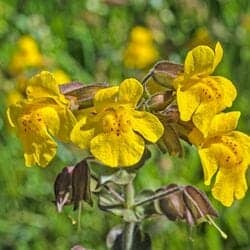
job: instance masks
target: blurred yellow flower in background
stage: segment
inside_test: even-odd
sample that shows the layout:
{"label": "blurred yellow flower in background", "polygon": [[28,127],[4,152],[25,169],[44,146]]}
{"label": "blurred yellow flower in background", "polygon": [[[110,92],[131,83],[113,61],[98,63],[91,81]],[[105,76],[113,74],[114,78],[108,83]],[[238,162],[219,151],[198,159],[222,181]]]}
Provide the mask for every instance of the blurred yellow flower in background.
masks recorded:
{"label": "blurred yellow flower in background", "polygon": [[213,40],[208,29],[205,27],[201,27],[197,29],[196,29],[193,35],[187,45],[191,49],[195,47],[200,45],[204,45],[207,46],[212,47],[213,43]]}
{"label": "blurred yellow flower in background", "polygon": [[124,56],[124,63],[126,67],[131,68],[143,69],[149,66],[156,61],[159,55],[153,41],[153,36],[152,32],[148,29],[143,27],[137,26],[132,29],[130,36],[130,39],[126,48],[125,47]]}
{"label": "blurred yellow flower in background", "polygon": [[186,121],[192,120],[195,126],[206,136],[208,132],[210,122],[213,116],[226,108],[231,106],[237,94],[236,89],[232,82],[226,78],[219,76],[210,76],[214,71],[221,60],[223,55],[223,50],[219,42],[217,43],[214,51],[210,48],[206,46],[199,46],[187,53],[184,65],[184,73],[179,76],[174,80],[174,84],[177,91],[177,102],[181,120]]}
{"label": "blurred yellow flower in background", "polygon": [[102,163],[111,167],[124,167],[131,166],[139,162],[143,154],[145,147],[145,143],[143,137],[148,141],[155,143],[162,135],[164,130],[163,126],[156,116],[150,113],[143,111],[137,111],[136,106],[143,94],[143,86],[135,79],[131,78],[125,80],[118,86],[102,89],[95,94],[94,101],[94,107],[86,110],[82,112],[81,117],[72,131],[71,136],[72,141],[82,149],[90,149],[91,153]]}
{"label": "blurred yellow flower in background", "polygon": [[21,73],[27,68],[38,68],[43,66],[43,57],[40,52],[37,44],[35,40],[30,36],[22,36],[17,42],[17,48],[10,62],[9,69],[10,73],[14,75],[17,75]]}
{"label": "blurred yellow flower in background", "polygon": [[44,71],[30,79],[27,84],[27,99],[9,107],[7,111],[9,122],[12,127],[16,128],[17,133],[20,138],[24,148],[24,157],[26,166],[30,166],[37,164],[43,167],[47,166],[54,157],[56,153],[57,145],[52,136],[53,136],[65,142],[69,142],[69,135],[76,121],[74,115],[69,109],[69,102],[59,91],[58,85],[55,79],[51,73]]}
{"label": "blurred yellow flower in background", "polygon": [[247,184],[245,176],[246,172],[250,163],[250,137],[242,132],[234,131],[237,125],[240,114],[240,112],[231,112],[227,113],[221,113],[214,116],[211,122],[209,132],[205,139],[200,132],[196,129],[193,130],[189,136],[190,141],[194,144],[198,146],[198,150],[203,168],[204,174],[205,184],[210,185],[212,177],[216,174],[216,177],[212,191],[213,196],[226,206],[230,206],[235,198],[240,199],[244,197],[247,189]]}

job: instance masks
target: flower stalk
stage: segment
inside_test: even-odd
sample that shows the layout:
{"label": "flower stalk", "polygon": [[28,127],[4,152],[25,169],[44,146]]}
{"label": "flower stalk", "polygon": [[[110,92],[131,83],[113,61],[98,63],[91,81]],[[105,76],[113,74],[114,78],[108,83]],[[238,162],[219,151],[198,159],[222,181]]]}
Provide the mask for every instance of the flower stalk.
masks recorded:
{"label": "flower stalk", "polygon": [[[124,223],[123,242],[123,250],[132,250],[133,240],[133,235],[135,226],[135,222],[129,221],[131,222],[126,222]],[[134,196],[135,192],[134,191],[133,181],[132,178],[125,187],[125,206],[127,209],[131,209],[133,207],[134,203]]]}

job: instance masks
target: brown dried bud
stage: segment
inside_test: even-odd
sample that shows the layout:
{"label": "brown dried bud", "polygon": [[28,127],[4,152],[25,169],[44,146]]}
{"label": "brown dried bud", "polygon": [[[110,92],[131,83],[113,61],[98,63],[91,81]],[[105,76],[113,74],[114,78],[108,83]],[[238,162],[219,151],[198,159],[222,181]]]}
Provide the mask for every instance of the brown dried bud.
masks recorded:
{"label": "brown dried bud", "polygon": [[54,190],[56,199],[56,203],[58,211],[61,212],[64,205],[73,203],[74,207],[74,210],[78,208],[79,202],[83,200],[91,204],[90,181],[90,171],[86,159],[80,162],[74,167],[65,167],[62,171],[56,178],[54,186]]}
{"label": "brown dried bud", "polygon": [[164,125],[164,133],[162,137],[162,140],[167,149],[169,154],[173,156],[177,156],[182,157],[184,153],[182,145],[181,146],[180,138],[174,124]]}
{"label": "brown dried bud", "polygon": [[[179,187],[179,190],[164,197],[158,200],[158,205],[162,213],[166,215],[169,219],[174,221],[177,220],[185,220],[188,224],[192,225],[198,222],[202,218],[206,218],[206,216],[212,216],[217,217],[218,215],[217,213],[210,203],[210,202],[205,194],[196,188],[192,186],[185,186],[183,187]],[[175,184],[169,184],[165,189],[166,191],[178,186]]]}
{"label": "brown dried bud", "polygon": [[160,112],[159,113],[160,119],[161,119],[163,123],[176,123],[180,120],[180,116],[179,112],[178,107],[176,104],[172,104],[168,106],[165,109]]}
{"label": "brown dried bud", "polygon": [[82,160],[82,161],[78,163],[75,167],[73,171],[72,178],[72,202],[74,205],[74,209],[75,211],[78,207],[80,202],[83,200],[91,204],[91,200],[90,183],[90,171],[87,163],[86,160]]}
{"label": "brown dried bud", "polygon": [[148,102],[148,105],[151,110],[156,111],[164,110],[174,99],[173,92],[172,90],[169,90],[159,93],[156,94],[151,97]]}
{"label": "brown dried bud", "polygon": [[69,99],[71,104],[71,109],[74,110],[78,109],[87,108],[93,106],[93,99],[96,93],[100,90],[109,86],[108,85],[107,83],[98,83],[87,85],[77,82],[72,82],[70,83],[59,85],[61,93],[65,95],[65,97]]}
{"label": "brown dried bud", "polygon": [[209,200],[205,194],[196,188],[192,186],[185,186],[183,190],[184,194],[184,200],[189,209],[196,220],[200,218],[207,216],[205,215],[210,215],[216,217],[218,216],[218,214],[212,206]]}
{"label": "brown dried bud", "polygon": [[[179,190],[175,192],[171,194],[170,194],[163,198],[159,200],[159,207],[161,211],[162,212],[166,215],[168,219],[173,221],[177,220],[181,220],[184,219],[185,213],[185,204],[183,198],[183,194],[182,190]],[[164,189],[157,190],[160,191],[166,190],[167,191],[172,189],[173,188],[178,187],[178,185],[174,184],[170,184]]]}
{"label": "brown dried bud", "polygon": [[70,166],[71,167],[67,167],[63,168],[62,172],[57,175],[54,185],[54,191],[56,199],[56,205],[59,213],[60,212],[61,212],[64,205],[70,203],[70,197],[72,189],[72,174],[74,167]]}
{"label": "brown dried bud", "polygon": [[172,82],[177,76],[183,72],[183,66],[182,64],[178,64],[167,61],[159,61],[154,67],[151,72],[152,72],[152,76],[154,80],[163,86],[171,88],[173,88],[173,86]]}

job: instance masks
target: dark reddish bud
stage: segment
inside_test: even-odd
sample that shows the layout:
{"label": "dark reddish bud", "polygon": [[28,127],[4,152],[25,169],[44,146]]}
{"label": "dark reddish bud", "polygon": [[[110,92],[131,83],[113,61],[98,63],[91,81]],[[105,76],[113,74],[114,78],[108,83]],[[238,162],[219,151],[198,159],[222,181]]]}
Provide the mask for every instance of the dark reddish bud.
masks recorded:
{"label": "dark reddish bud", "polygon": [[70,199],[72,188],[72,174],[74,167],[70,166],[68,167],[63,168],[63,170],[57,176],[54,185],[54,190],[56,201],[56,205],[59,212],[61,212],[64,205],[70,203]]}
{"label": "dark reddish bud", "polygon": [[[167,218],[173,221],[177,220],[181,220],[184,219],[185,215],[185,204],[183,198],[183,194],[182,190],[179,190],[166,196],[161,199],[159,199],[159,207],[162,212],[167,216]],[[163,190],[167,191],[177,187],[179,186],[175,184],[170,184],[165,189],[161,189],[157,191],[163,191]]]}
{"label": "dark reddish bud", "polygon": [[73,171],[72,178],[72,202],[74,206],[74,210],[78,209],[79,203],[83,200],[91,204],[91,200],[90,183],[90,171],[87,163],[85,159],[76,165]]}
{"label": "dark reddish bud", "polygon": [[[161,212],[166,215],[169,219],[174,221],[177,220],[185,220],[188,224],[192,225],[198,222],[202,218],[206,218],[206,216],[212,216],[217,217],[218,215],[217,213],[210,203],[210,202],[205,194],[196,188],[192,186],[179,187],[179,189],[176,192],[169,194],[162,198],[158,200],[158,206]],[[172,189],[178,187],[176,184],[169,184],[165,189],[167,191]]]}

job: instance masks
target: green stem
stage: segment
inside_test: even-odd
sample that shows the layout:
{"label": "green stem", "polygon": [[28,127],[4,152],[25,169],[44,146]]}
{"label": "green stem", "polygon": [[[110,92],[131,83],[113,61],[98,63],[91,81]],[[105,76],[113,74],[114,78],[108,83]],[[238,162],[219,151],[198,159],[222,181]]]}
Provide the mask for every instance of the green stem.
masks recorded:
{"label": "green stem", "polygon": [[125,222],[123,237],[123,250],[132,250],[133,242],[133,235],[135,224],[134,222]]}
{"label": "green stem", "polygon": [[131,208],[134,204],[134,190],[133,183],[131,180],[125,187],[125,204],[126,208]]}
{"label": "green stem", "polygon": [[[123,250],[132,250],[133,240],[133,235],[135,224],[134,222],[125,222],[124,226],[123,237]],[[131,209],[133,207],[134,203],[134,192],[133,181],[130,181],[125,187],[125,206],[127,209]]]}
{"label": "green stem", "polygon": [[155,200],[160,198],[165,197],[169,195],[178,191],[180,191],[181,188],[179,187],[173,187],[173,188],[165,190],[159,192],[154,195],[148,197],[144,199],[138,201],[134,203],[134,207],[136,207],[144,204]]}

